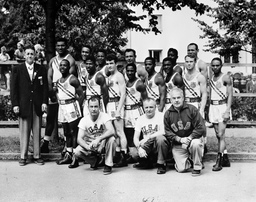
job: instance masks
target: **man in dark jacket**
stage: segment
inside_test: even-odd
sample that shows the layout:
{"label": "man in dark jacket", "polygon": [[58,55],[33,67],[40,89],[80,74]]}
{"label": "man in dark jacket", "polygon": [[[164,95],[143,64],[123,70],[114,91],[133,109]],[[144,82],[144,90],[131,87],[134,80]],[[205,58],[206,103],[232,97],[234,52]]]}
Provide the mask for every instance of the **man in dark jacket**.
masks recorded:
{"label": "man in dark jacket", "polygon": [[184,95],[182,90],[178,88],[175,88],[170,91],[172,105],[169,109],[165,114],[164,119],[165,131],[165,135],[169,142],[172,143],[172,151],[175,162],[175,167],[178,172],[185,172],[193,166],[192,176],[200,175],[202,167],[202,149],[204,145],[203,139],[202,137],[206,132],[204,121],[197,108],[192,105],[184,103]]}
{"label": "man in dark jacket", "polygon": [[28,151],[29,141],[31,130],[33,133],[33,146],[34,148],[33,153],[34,161],[38,164],[43,166],[44,162],[40,157],[41,122],[43,113],[47,111],[48,97],[48,91],[47,76],[46,69],[35,62],[35,51],[33,45],[25,48],[25,62],[18,66],[14,68],[12,72],[11,87],[11,99],[14,112],[19,116],[20,143],[21,158],[19,162],[20,166],[26,165],[26,160],[28,156]]}

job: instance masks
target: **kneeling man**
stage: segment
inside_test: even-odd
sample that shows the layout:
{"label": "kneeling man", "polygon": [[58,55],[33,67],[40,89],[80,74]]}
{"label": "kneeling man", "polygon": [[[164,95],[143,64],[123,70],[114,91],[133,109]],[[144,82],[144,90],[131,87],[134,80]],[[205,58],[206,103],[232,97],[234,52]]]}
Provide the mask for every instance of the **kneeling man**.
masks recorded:
{"label": "kneeling man", "polygon": [[175,88],[170,91],[172,106],[166,112],[164,117],[165,135],[169,142],[172,143],[172,151],[175,162],[175,167],[178,172],[184,172],[188,171],[193,166],[192,176],[200,175],[202,167],[202,158],[203,152],[202,148],[204,147],[203,136],[206,132],[204,121],[197,108],[192,105],[184,103],[184,94],[182,90],[178,88]]}
{"label": "kneeling man", "polygon": [[69,166],[69,168],[75,168],[79,166],[78,162],[78,158],[81,158],[91,164],[91,168],[95,169],[99,160],[99,156],[105,151],[105,166],[103,171],[104,175],[112,173],[113,157],[115,153],[115,147],[116,147],[114,135],[115,131],[111,121],[111,117],[107,114],[103,112],[100,112],[100,96],[93,96],[88,100],[89,114],[83,117],[79,123],[78,128],[79,128],[77,141],[79,145],[77,147],[74,154],[72,163]]}
{"label": "kneeling man", "polygon": [[[148,168],[153,166],[151,161],[152,155],[157,154],[157,168],[158,166],[157,174],[164,174],[166,171],[166,166],[165,161],[167,156],[168,150],[168,142],[164,135],[164,126],[163,119],[164,115],[162,112],[156,111],[156,101],[152,98],[148,98],[143,101],[143,105],[145,114],[139,117],[136,122],[135,125],[134,143],[138,150],[139,163],[134,165],[135,168]],[[140,140],[141,131],[143,135],[143,139]]]}

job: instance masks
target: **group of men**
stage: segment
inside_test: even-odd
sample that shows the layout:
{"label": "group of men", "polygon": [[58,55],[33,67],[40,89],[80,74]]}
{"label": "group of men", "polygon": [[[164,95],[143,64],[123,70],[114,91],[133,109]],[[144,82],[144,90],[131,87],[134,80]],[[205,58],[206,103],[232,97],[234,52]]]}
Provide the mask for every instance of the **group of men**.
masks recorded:
{"label": "group of men", "polygon": [[[115,54],[106,54],[105,50],[97,50],[95,59],[90,46],[82,46],[81,55],[82,60],[77,63],[68,52],[67,40],[62,38],[57,40],[56,45],[57,55],[50,60],[48,71],[34,63],[34,50],[31,46],[25,49],[25,63],[13,70],[11,90],[11,95],[14,112],[20,115],[21,151],[21,158],[19,162],[21,166],[26,165],[28,143],[31,130],[34,136],[34,158],[36,163],[42,165],[43,161],[40,157],[39,141],[41,134],[41,115],[47,111],[47,123],[41,152],[45,153],[49,152],[49,142],[57,117],[63,126],[65,138],[65,147],[62,158],[58,160],[57,164],[69,164],[68,168],[75,168],[79,166],[79,158],[91,164],[92,170],[104,165],[103,174],[110,174],[113,167],[122,167],[127,166],[129,162],[134,162],[134,168],[151,168],[156,165],[158,174],[166,173],[166,162],[168,155],[171,151],[175,164],[175,169],[179,172],[185,172],[192,168],[192,175],[200,175],[203,165],[202,160],[206,142],[205,111],[208,96],[210,99],[209,121],[213,124],[218,140],[218,157],[212,171],[219,171],[224,166],[230,166],[227,154],[225,139],[225,128],[230,115],[232,96],[232,83],[229,76],[221,72],[222,62],[220,58],[214,58],[211,62],[211,68],[207,67],[206,63],[198,58],[198,46],[194,43],[188,44],[184,67],[177,65],[178,51],[172,48],[168,50],[167,57],[163,59],[161,69],[157,73],[155,59],[151,57],[146,58],[143,65],[136,64],[136,52],[132,49],[126,49],[124,53],[125,61],[118,59]],[[213,77],[209,79],[210,68],[213,73]],[[26,82],[27,88],[22,88]]]}

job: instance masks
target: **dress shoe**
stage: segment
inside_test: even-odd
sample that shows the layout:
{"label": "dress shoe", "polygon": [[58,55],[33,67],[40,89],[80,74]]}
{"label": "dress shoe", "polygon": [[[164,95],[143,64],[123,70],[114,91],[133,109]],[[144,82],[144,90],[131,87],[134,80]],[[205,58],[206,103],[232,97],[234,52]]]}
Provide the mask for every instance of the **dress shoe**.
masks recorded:
{"label": "dress shoe", "polygon": [[112,173],[112,167],[105,165],[103,170],[103,174],[106,175],[108,175]]}
{"label": "dress shoe", "polygon": [[73,168],[77,168],[79,165],[79,163],[75,156],[73,156],[72,161],[72,163],[67,167],[71,169]]}
{"label": "dress shoe", "polygon": [[38,165],[44,165],[44,163],[43,159],[39,158],[38,159],[34,159],[34,163],[36,163]]}
{"label": "dress shoe", "polygon": [[20,167],[21,166],[25,166],[26,164],[26,159],[20,159],[19,162]]}
{"label": "dress shoe", "polygon": [[166,172],[166,166],[163,164],[157,164],[158,169],[157,170],[157,174],[165,174]]}
{"label": "dress shoe", "polygon": [[57,160],[57,162],[55,162],[59,165],[66,164],[71,164],[72,162],[72,157],[71,156],[67,151],[63,159]]}

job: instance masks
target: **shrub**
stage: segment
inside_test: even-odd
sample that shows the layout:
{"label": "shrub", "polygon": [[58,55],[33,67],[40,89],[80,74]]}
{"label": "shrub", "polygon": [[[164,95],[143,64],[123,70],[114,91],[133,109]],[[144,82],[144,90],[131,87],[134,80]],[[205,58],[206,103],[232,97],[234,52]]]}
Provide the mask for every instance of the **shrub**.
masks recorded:
{"label": "shrub", "polygon": [[14,120],[18,120],[18,118],[14,112],[13,113],[12,106],[10,98],[10,95],[5,95],[7,96],[0,96],[0,120],[3,121]]}
{"label": "shrub", "polygon": [[235,120],[253,121],[256,121],[256,97],[235,97],[233,98],[232,109],[232,119]]}

